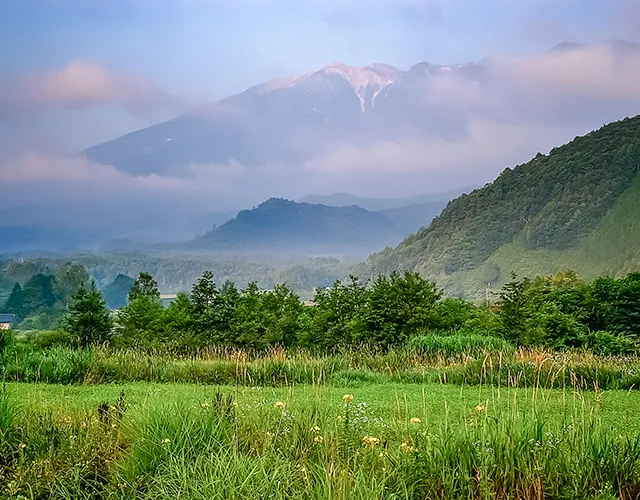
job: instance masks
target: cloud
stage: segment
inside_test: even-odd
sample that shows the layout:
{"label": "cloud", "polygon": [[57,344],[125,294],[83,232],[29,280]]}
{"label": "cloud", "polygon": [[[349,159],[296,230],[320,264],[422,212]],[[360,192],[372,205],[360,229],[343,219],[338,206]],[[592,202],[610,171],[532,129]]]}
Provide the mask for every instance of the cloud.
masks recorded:
{"label": "cloud", "polygon": [[51,108],[60,109],[85,109],[106,104],[120,106],[132,112],[141,113],[158,107],[175,106],[179,103],[176,98],[159,89],[144,79],[116,72],[101,64],[82,59],[72,61],[62,69],[25,75],[0,86],[0,109],[16,111],[27,110],[38,110]]}
{"label": "cloud", "polygon": [[433,136],[384,142],[369,148],[364,148],[346,144],[334,144],[326,155],[315,158],[301,167],[301,171],[309,176],[308,183],[318,190],[323,189],[327,192],[346,191],[384,197],[447,191],[463,185],[475,184],[480,185],[497,175],[502,169],[532,157],[539,151],[547,151],[559,143],[569,141],[575,134],[574,130],[566,127],[506,124],[484,120],[472,120],[468,125],[467,135],[457,141]]}
{"label": "cloud", "polygon": [[129,189],[141,188],[147,190],[153,190],[174,189],[185,182],[184,180],[154,175],[141,177],[124,174],[111,166],[93,163],[81,157],[72,157],[58,156],[32,151],[28,151],[20,155],[5,159],[0,162],[0,180],[5,185],[12,184],[17,185],[35,182],[52,183],[88,183],[98,186],[106,190],[126,184]]}
{"label": "cloud", "polygon": [[555,94],[563,96],[572,93],[595,99],[620,100],[640,100],[640,50],[635,50],[621,46],[617,49],[615,43],[579,48],[572,50],[547,53],[541,56],[529,58],[496,60],[496,70],[499,76],[510,77],[512,82],[521,90],[538,94]]}

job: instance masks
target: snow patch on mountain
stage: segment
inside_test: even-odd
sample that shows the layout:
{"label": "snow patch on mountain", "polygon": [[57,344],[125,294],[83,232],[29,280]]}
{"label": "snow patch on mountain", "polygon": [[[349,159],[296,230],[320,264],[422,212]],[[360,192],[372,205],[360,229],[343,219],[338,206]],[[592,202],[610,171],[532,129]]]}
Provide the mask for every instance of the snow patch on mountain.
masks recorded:
{"label": "snow patch on mountain", "polygon": [[395,67],[384,64],[375,64],[363,67],[354,67],[338,62],[332,62],[316,70],[286,78],[274,79],[262,85],[258,89],[261,94],[277,90],[295,87],[299,85],[303,88],[310,86],[314,87],[327,76],[338,76],[347,82],[353,90],[360,102],[362,112],[364,113],[369,105],[373,106],[375,99],[382,90],[396,81],[401,72]]}

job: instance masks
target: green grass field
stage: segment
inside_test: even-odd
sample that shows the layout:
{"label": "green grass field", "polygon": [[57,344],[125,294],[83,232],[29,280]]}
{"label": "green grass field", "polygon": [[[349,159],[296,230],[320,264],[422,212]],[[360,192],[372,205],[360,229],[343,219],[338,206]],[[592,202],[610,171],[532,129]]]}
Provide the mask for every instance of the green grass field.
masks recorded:
{"label": "green grass field", "polygon": [[136,382],[119,384],[81,386],[8,383],[0,401],[0,492],[3,498],[237,498],[311,499],[533,498],[636,498],[640,492],[640,394],[635,391],[579,391],[571,389],[507,388],[494,385],[404,384],[303,384],[284,387],[250,387]]}

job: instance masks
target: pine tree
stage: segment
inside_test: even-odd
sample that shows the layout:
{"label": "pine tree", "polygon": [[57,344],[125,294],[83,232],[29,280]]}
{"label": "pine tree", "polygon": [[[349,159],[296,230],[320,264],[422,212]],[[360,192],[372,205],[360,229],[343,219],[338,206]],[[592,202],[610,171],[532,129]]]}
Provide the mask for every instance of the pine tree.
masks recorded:
{"label": "pine tree", "polygon": [[135,281],[129,293],[128,299],[131,303],[136,297],[145,296],[154,299],[160,299],[160,294],[157,283],[154,279],[151,274],[145,272],[141,272]]}
{"label": "pine tree", "polygon": [[8,313],[14,314],[16,323],[20,322],[24,319],[25,315],[24,304],[24,293],[22,288],[19,283],[15,283],[11,293],[6,302],[5,308]]}
{"label": "pine tree", "polygon": [[113,328],[113,322],[104,300],[96,285],[95,281],[92,281],[91,286],[88,290],[84,287],[80,288],[73,297],[69,313],[65,317],[63,323],[64,328],[73,338],[77,339],[78,344],[82,347],[109,342]]}

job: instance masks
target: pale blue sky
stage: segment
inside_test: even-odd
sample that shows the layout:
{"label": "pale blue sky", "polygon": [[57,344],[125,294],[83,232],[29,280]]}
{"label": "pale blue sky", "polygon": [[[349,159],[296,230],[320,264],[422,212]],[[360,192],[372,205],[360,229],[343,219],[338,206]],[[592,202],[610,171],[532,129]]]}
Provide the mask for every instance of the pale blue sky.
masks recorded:
{"label": "pale blue sky", "polygon": [[564,39],[588,42],[611,38],[638,39],[631,26],[625,26],[626,11],[639,2],[633,0],[249,0],[3,0],[0,4],[0,45],[4,48],[0,66],[5,78],[20,72],[62,67],[72,60],[80,58],[98,61],[116,70],[146,77],[165,90],[178,94],[210,99],[221,98],[269,78],[309,70],[334,59],[355,65],[384,62],[405,68],[421,60],[442,63],[463,62],[502,52],[528,53],[541,51]]}
{"label": "pale blue sky", "polygon": [[[332,150],[334,164],[321,157],[317,163],[328,168],[295,183],[288,172],[271,174],[268,169],[253,184],[240,174],[225,185],[214,168],[210,176],[195,180],[129,176],[100,165],[81,163],[75,155],[83,149],[175,116],[184,111],[228,96],[271,78],[304,72],[336,60],[355,66],[383,62],[405,69],[420,61],[445,64],[475,61],[490,55],[526,56],[540,54],[563,40],[592,43],[614,38],[640,43],[640,0],[0,0],[0,184],[10,185],[0,205],[31,206],[35,200],[52,204],[72,202],[76,197],[103,198],[107,207],[125,200],[154,207],[142,200],[180,200],[193,210],[211,211],[252,205],[271,195],[293,197],[316,192],[349,191],[366,196],[402,196],[491,181],[506,164],[513,165],[600,125],[606,120],[618,119],[640,109],[640,63],[636,61],[618,73],[607,58],[574,61],[562,68],[544,61],[514,64],[519,76],[540,87],[537,104],[513,102],[499,92],[480,95],[469,117],[469,142],[453,146],[428,139],[381,155],[386,164],[373,173],[343,162],[355,158],[368,168],[377,161],[378,151],[346,153],[344,159]],[[543,98],[557,84],[579,92],[595,92],[594,105],[573,109],[570,102],[556,110],[556,101]],[[399,173],[397,166],[411,168],[414,176]],[[598,113],[584,117],[592,106]],[[59,217],[48,209],[41,213]],[[530,114],[521,118],[522,109]]]}

